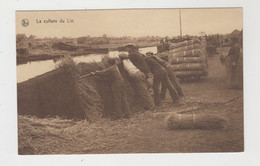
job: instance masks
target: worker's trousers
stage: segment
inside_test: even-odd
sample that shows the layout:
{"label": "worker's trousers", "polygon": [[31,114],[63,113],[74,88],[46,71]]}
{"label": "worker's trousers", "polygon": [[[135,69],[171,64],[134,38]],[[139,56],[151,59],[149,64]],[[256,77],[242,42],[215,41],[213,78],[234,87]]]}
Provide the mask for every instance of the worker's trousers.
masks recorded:
{"label": "worker's trousers", "polygon": [[179,99],[178,93],[177,92],[173,86],[168,76],[167,70],[163,68],[163,69],[156,71],[157,72],[152,74],[154,74],[153,86],[154,92],[154,101],[156,106],[160,105],[160,82],[164,88],[165,86],[167,90],[168,89],[173,102],[174,102]]}

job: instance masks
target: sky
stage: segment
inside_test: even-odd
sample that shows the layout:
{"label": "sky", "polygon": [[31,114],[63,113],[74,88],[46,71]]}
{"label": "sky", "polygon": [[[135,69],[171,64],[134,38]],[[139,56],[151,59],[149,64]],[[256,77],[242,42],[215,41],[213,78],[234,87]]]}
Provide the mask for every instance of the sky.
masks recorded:
{"label": "sky", "polygon": [[[242,8],[210,8],[212,9],[141,9],[135,10],[131,9],[125,10],[92,10],[58,11],[16,11],[16,33],[30,35],[34,35],[40,38],[47,37],[68,37],[93,36],[102,36],[103,34],[114,37],[127,36],[137,37],[144,36],[178,36],[180,33],[180,26],[179,11],[181,10],[182,35],[199,35],[200,32],[204,32],[207,34],[217,34],[215,33],[224,34],[230,33],[236,29],[241,30],[243,27],[243,19]],[[29,21],[29,25],[24,27],[21,23],[22,19],[26,19]],[[50,20],[57,20],[57,23],[51,23],[47,21]],[[64,23],[59,22],[62,19]]]}

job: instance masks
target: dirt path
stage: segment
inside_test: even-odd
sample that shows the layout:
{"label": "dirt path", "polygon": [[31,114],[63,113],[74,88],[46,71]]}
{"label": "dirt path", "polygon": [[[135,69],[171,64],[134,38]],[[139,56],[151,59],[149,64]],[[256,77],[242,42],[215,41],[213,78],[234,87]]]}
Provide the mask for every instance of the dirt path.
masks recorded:
{"label": "dirt path", "polygon": [[[224,69],[224,66],[220,64],[218,57],[213,57],[209,59],[209,73],[208,77],[199,81],[191,82],[183,82],[182,85],[185,95],[185,96],[179,103],[171,104],[169,96],[165,100],[162,105],[152,112],[148,111],[149,112],[135,114],[131,119],[124,119],[116,122],[112,122],[105,120],[100,121],[96,125],[100,124],[103,128],[104,135],[101,136],[95,144],[92,149],[85,148],[83,151],[78,151],[78,153],[156,153],[187,152],[225,152],[232,151],[234,152],[243,151],[243,90],[230,90],[226,89]],[[225,129],[217,130],[166,130],[164,119],[168,112],[176,112],[182,110],[192,110],[193,108],[195,113],[207,113],[217,115],[223,117],[227,120],[227,126]],[[104,127],[104,123],[112,128]]]}
{"label": "dirt path", "polygon": [[[244,147],[243,142],[243,90],[227,90],[225,82],[225,70],[224,66],[220,64],[219,57],[213,57],[209,59],[209,73],[208,77],[197,81],[187,81],[181,83],[185,96],[178,103],[172,104],[169,95],[156,110],[136,113],[132,115],[130,119],[122,119],[115,121],[111,121],[108,119],[101,119],[92,124],[82,121],[65,120],[57,118],[46,118],[42,119],[34,117],[27,117],[19,116],[18,126],[19,150],[19,154],[86,154],[109,153],[163,153],[186,152],[236,152],[243,151]],[[227,124],[225,129],[217,130],[166,130],[164,119],[168,114],[180,111],[193,111],[195,114],[204,113],[220,116],[226,119]]]}

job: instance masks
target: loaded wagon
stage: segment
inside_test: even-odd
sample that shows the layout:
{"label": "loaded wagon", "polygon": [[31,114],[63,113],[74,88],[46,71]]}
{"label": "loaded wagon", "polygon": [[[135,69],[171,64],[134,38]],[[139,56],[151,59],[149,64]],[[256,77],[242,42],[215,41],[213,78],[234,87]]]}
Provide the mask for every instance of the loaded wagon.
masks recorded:
{"label": "loaded wagon", "polygon": [[[207,55],[205,49],[199,40],[195,40],[187,39],[189,40],[185,40],[177,42],[168,42],[167,45],[168,45],[165,50],[158,49],[158,51],[157,56],[161,57],[163,59],[168,61],[175,73],[176,77],[181,78],[179,79],[192,78],[199,79],[199,78],[207,76],[208,72]],[[161,44],[160,46],[159,44],[158,48],[162,48]]]}

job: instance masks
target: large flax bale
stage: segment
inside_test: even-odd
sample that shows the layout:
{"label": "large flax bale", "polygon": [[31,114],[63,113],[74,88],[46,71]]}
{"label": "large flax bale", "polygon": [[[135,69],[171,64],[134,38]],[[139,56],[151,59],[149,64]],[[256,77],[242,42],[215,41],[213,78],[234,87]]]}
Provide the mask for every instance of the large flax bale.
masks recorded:
{"label": "large flax bale", "polygon": [[[91,75],[93,76],[89,76],[81,81],[79,81],[83,83],[87,81],[90,82],[92,87],[95,88],[98,94],[101,98],[102,99],[97,101],[93,102],[95,105],[89,109],[91,105],[91,103],[87,104],[88,111],[87,114],[95,118],[91,118],[95,120],[98,114],[99,116],[101,111],[103,117],[107,117],[109,116],[113,113],[114,109],[113,93],[111,87],[111,81],[107,81],[105,77],[100,76],[96,75]],[[120,72],[125,82],[126,88],[126,94],[128,102],[132,109],[132,111],[138,111],[138,107],[142,103],[138,102],[138,98],[137,98],[132,85],[131,80],[127,75],[124,70],[123,71],[121,67],[119,67]],[[81,76],[97,70],[101,70],[105,68],[105,62],[102,61],[102,62],[95,63],[97,62],[91,63],[79,63],[77,66]],[[93,109],[94,111],[96,106],[97,110],[93,112]],[[99,110],[102,109],[102,111]]]}
{"label": "large flax bale", "polygon": [[199,49],[193,49],[195,50],[191,50],[179,52],[175,53],[169,54],[169,60],[173,57],[199,57],[204,56],[205,58],[204,52]]}
{"label": "large flax bale", "polygon": [[189,63],[205,63],[205,58],[203,57],[172,57],[169,61],[170,64],[174,64]]}
{"label": "large flax bale", "polygon": [[[99,115],[100,109],[102,105],[102,116],[109,116],[111,115],[113,110],[114,110],[113,96],[110,95],[112,95],[111,82],[106,80],[105,78],[100,76],[95,75],[91,75],[81,80],[80,82],[82,82],[83,86],[87,83],[85,82],[91,82],[92,87],[96,90],[98,94],[101,98],[100,103],[98,103],[96,104],[100,106],[96,107],[99,108],[94,112],[99,113],[95,115]],[[92,63],[88,63],[82,62],[77,65],[78,71],[79,69],[80,76],[82,76],[91,72],[95,72],[97,70],[101,70],[105,68],[106,68],[104,63],[102,62],[97,62],[99,63],[94,62]],[[90,115],[92,118],[91,113],[93,110],[90,109]],[[90,103],[86,105],[87,107],[91,105],[91,103]],[[95,116],[94,114],[94,118],[95,120]]]}
{"label": "large flax bale", "polygon": [[18,113],[22,115],[34,115],[38,117],[54,116],[58,116],[68,118],[84,118],[84,112],[80,102],[80,97],[78,91],[77,76],[78,78],[76,67],[72,66],[65,65],[65,66],[36,77],[22,83],[18,83],[17,87],[18,97]]}
{"label": "large flax bale", "polygon": [[185,41],[177,43],[171,43],[170,45],[170,49],[174,49],[185,46],[196,44],[200,44],[201,43],[197,40],[187,40],[189,41]]}
{"label": "large flax bale", "polygon": [[[102,63],[81,63],[76,66],[64,66],[42,75],[22,83],[18,83],[18,113],[21,115],[34,115],[38,117],[58,116],[68,118],[75,118],[86,119],[93,122],[102,116],[110,116],[114,109],[113,93],[111,87],[111,81],[107,81],[105,77],[94,75],[89,75],[86,77],[80,77],[96,70],[102,70],[106,66]],[[129,102],[132,107],[136,107],[136,101],[139,99],[135,97],[134,92],[127,80],[125,80],[127,86],[126,87],[127,97]]]}
{"label": "large flax bale", "polygon": [[97,80],[93,77],[91,75],[88,77],[86,77],[79,80],[78,86],[81,103],[83,109],[85,114],[85,118],[92,122],[95,121],[102,116],[103,113],[104,103],[101,96],[98,91],[97,82]]}
{"label": "large flax bale", "polygon": [[193,45],[189,45],[177,48],[173,49],[172,49],[168,52],[172,53],[175,53],[185,51],[196,49],[202,49],[202,46],[198,44],[191,44]]}
{"label": "large flax bale", "polygon": [[180,64],[173,64],[171,65],[171,69],[173,69],[173,71],[178,71],[193,70],[201,70],[203,69],[205,65],[202,63],[184,63]]}
{"label": "large flax bale", "polygon": [[220,129],[224,128],[226,124],[226,120],[225,119],[214,115],[206,114],[174,114],[167,116],[165,120],[166,126],[166,128],[170,130],[179,129]]}

